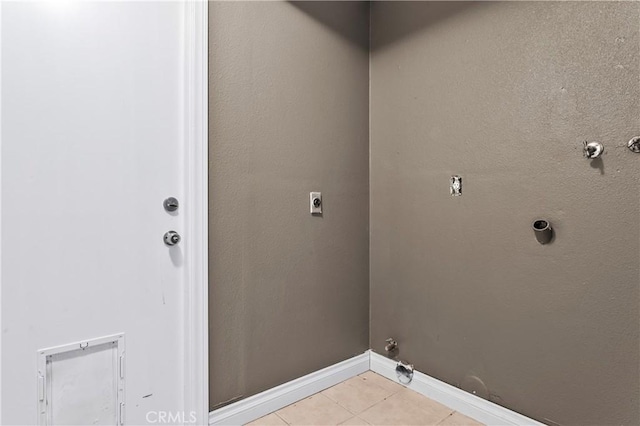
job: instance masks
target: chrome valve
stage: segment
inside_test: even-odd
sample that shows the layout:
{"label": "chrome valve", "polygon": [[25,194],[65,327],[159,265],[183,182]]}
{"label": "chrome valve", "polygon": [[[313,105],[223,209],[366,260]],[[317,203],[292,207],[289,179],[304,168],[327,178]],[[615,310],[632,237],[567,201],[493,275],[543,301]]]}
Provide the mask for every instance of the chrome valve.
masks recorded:
{"label": "chrome valve", "polygon": [[604,148],[602,144],[598,142],[589,142],[585,141],[583,150],[584,156],[588,159],[595,159],[600,157],[604,153]]}

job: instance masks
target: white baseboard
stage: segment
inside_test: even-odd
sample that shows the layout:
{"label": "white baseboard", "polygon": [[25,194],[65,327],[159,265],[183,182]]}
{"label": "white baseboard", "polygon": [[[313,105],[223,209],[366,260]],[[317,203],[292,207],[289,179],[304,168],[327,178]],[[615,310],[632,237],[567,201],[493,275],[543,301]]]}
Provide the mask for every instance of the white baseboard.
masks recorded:
{"label": "white baseboard", "polygon": [[[209,418],[209,425],[243,425],[280,409],[369,370],[373,371],[397,383],[397,377],[395,372],[396,362],[379,354],[369,351],[365,353],[273,388],[211,412]],[[412,382],[407,387],[458,412],[487,425],[544,426],[543,424],[506,408],[471,394],[420,372],[415,371]]]}
{"label": "white baseboard", "polygon": [[369,370],[370,356],[368,351],[365,353],[273,388],[211,412],[209,416],[209,425],[243,425],[280,409]]}
{"label": "white baseboard", "polygon": [[[506,408],[457,388],[415,370],[412,382],[407,387],[458,412],[487,425],[517,425],[522,426],[527,425],[544,426],[543,424]],[[391,380],[398,382],[395,370],[397,363],[388,358],[370,351],[370,369],[375,372]]]}

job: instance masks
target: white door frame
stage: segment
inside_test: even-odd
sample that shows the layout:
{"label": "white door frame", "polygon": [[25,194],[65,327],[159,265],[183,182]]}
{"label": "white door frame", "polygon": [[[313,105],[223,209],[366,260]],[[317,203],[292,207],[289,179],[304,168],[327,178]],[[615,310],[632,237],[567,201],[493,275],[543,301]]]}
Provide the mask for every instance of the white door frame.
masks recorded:
{"label": "white door frame", "polygon": [[183,0],[185,7],[185,122],[185,196],[184,209],[185,215],[184,248],[185,252],[184,333],[184,397],[185,423],[193,422],[192,412],[195,416],[197,424],[208,425],[209,410],[208,391],[209,387],[208,364],[208,165],[208,0]]}

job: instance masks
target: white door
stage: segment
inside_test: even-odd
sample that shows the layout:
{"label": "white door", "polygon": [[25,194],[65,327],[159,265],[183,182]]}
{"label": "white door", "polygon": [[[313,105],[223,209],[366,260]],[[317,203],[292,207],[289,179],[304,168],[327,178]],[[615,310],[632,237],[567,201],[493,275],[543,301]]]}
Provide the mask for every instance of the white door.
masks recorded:
{"label": "white door", "polygon": [[[38,424],[37,350],[123,333],[125,344],[126,424],[177,423],[184,420],[183,407],[183,326],[184,258],[181,244],[169,248],[162,240],[168,230],[183,231],[181,209],[172,215],[163,209],[163,200],[171,196],[183,200],[184,83],[184,5],[177,2],[89,2],[55,0],[43,2],[3,2],[1,6],[1,138],[2,394],[2,424]],[[63,386],[75,386],[84,376],[69,374]]]}

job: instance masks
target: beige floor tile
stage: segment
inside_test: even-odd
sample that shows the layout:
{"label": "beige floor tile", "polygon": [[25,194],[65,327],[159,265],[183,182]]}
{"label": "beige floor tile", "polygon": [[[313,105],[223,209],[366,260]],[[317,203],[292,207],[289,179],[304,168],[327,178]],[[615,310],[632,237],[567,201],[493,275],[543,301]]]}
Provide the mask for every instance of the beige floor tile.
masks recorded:
{"label": "beige floor tile", "polygon": [[285,426],[288,424],[283,420],[275,413],[272,413],[268,415],[247,424],[246,426]]}
{"label": "beige floor tile", "polygon": [[283,420],[292,425],[337,425],[353,417],[354,415],[336,403],[320,393],[312,396],[282,409],[276,412]]}
{"label": "beige floor tile", "polygon": [[395,393],[405,389],[405,387],[382,376],[372,371],[368,371],[358,376],[367,381],[373,383],[393,393]]}
{"label": "beige floor tile", "polygon": [[353,378],[334,386],[322,392],[327,397],[356,415],[371,407],[377,403],[392,395],[394,393],[381,387],[369,380],[359,377],[353,377]]}
{"label": "beige floor tile", "polygon": [[445,406],[420,395],[408,389],[404,389],[370,408],[358,416],[373,425],[435,425],[450,415],[453,411]]}
{"label": "beige floor tile", "polygon": [[449,408],[444,405],[437,402],[411,389],[406,388],[400,392],[403,398],[412,403],[420,406],[424,409],[430,411],[437,411],[441,412],[447,409],[451,414],[455,411]]}
{"label": "beige floor tile", "polygon": [[455,411],[454,410],[419,393],[410,389],[406,389],[398,393],[404,398],[408,401],[419,406],[426,411],[435,415],[439,415],[447,412],[451,413]]}
{"label": "beige floor tile", "polygon": [[453,426],[482,426],[482,423],[476,421],[472,419],[457,412],[455,412],[451,415],[438,424],[440,425]]}
{"label": "beige floor tile", "polygon": [[356,416],[342,423],[341,424],[341,425],[348,426],[366,426],[370,424]]}

